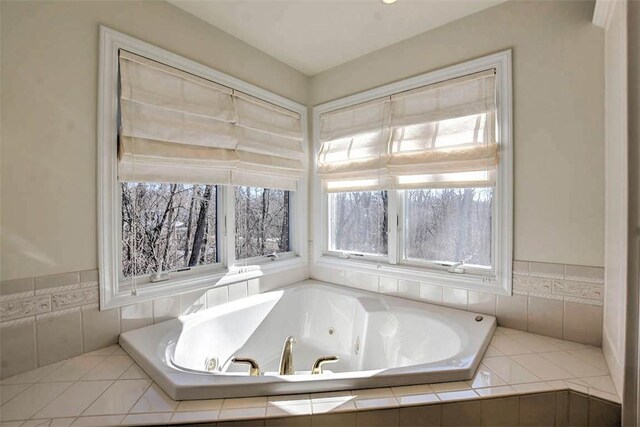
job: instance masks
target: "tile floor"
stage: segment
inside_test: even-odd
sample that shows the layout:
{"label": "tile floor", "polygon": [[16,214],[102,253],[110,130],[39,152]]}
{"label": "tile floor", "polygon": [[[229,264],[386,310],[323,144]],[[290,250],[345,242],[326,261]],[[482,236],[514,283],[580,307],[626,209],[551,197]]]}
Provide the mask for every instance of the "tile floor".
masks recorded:
{"label": "tile floor", "polygon": [[348,418],[350,412],[367,411],[367,417],[380,412],[378,420],[384,420],[385,410],[434,404],[520,396],[528,394],[569,390],[610,402],[619,403],[601,349],[586,345],[499,327],[474,378],[468,381],[363,390],[295,395],[173,402],[119,346],[115,345],[17,375],[0,381],[0,427],[126,425],[147,425],[216,422],[220,424],[231,420],[274,419],[296,416],[300,419],[342,413]]}

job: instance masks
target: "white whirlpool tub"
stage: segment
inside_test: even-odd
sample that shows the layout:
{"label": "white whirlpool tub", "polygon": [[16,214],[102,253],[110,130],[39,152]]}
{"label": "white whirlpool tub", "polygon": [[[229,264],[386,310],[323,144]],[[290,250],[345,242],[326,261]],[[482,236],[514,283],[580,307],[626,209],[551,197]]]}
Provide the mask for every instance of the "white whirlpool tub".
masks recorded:
{"label": "white whirlpool tub", "polygon": [[[495,317],[468,312],[314,281],[307,281],[266,293],[253,296],[175,319],[124,333],[120,337],[120,345],[173,399],[179,400],[303,393],[465,380],[471,379],[487,347],[496,324]],[[288,336],[294,337],[293,354],[294,375],[279,375],[278,370],[284,342]],[[322,374],[310,374],[313,363],[321,356],[339,356],[339,362],[325,365]],[[248,366],[230,362],[235,357],[251,358],[259,363],[262,376],[250,376]]]}

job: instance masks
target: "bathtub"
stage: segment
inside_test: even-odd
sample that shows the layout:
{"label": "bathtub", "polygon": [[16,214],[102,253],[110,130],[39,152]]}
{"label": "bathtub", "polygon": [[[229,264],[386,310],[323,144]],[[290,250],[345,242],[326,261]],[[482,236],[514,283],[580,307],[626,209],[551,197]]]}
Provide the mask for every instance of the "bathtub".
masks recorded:
{"label": "bathtub", "polygon": [[[307,281],[225,304],[196,313],[121,334],[119,344],[174,400],[203,399],[345,390],[465,380],[471,379],[488,345],[496,324],[495,317],[313,281]],[[293,346],[294,375],[278,375],[278,369],[284,341],[290,335],[297,341]],[[326,365],[322,374],[311,375],[311,368],[315,360],[323,356],[338,356],[339,362]],[[259,376],[250,376],[248,366],[230,362],[233,357],[251,358],[257,361],[263,374]]]}

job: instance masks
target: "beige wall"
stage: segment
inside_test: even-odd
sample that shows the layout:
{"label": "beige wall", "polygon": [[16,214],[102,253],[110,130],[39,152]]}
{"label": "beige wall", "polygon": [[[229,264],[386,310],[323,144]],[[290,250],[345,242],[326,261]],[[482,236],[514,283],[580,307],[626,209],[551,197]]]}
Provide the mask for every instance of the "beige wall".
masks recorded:
{"label": "beige wall", "polygon": [[514,205],[515,259],[571,264],[603,266],[604,194],[604,129],[603,30],[591,24],[594,2],[566,1],[511,1],[367,55],[348,63],[316,75],[311,79],[310,106],[408,77],[508,48],[513,48],[514,94],[515,200]]}
{"label": "beige wall", "polygon": [[2,2],[1,26],[2,54],[2,110],[1,217],[2,233],[0,277],[4,280],[96,268],[97,263],[96,182],[95,164],[98,44],[98,24],[103,24],[210,66],[297,101],[312,105],[510,47],[514,52],[515,212],[515,258],[534,261],[602,266],[604,221],[603,32],[591,24],[593,2],[508,2],[373,53],[310,78],[165,2]]}
{"label": "beige wall", "polygon": [[96,175],[96,125],[98,62],[98,25],[103,24],[302,103],[307,103],[308,78],[269,56],[165,2],[100,1],[92,2],[3,2],[1,6],[2,117],[1,204],[2,233],[0,275],[2,280],[97,268]]}

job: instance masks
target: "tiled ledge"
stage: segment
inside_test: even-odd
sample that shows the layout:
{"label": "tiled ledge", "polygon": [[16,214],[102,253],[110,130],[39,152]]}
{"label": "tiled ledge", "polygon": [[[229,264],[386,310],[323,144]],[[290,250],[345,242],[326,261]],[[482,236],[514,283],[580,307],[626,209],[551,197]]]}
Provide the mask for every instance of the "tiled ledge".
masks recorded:
{"label": "tiled ledge", "polygon": [[[233,420],[258,420],[255,425],[341,425],[353,425],[354,418],[362,425],[369,425],[373,419],[383,419],[386,426],[403,425],[402,418],[405,408],[441,406],[440,412],[445,418],[445,408],[450,408],[452,403],[485,402],[477,407],[488,408],[503,403],[508,406],[528,396],[567,396],[566,390],[591,397],[577,406],[581,412],[575,415],[589,417],[589,400],[600,411],[616,412],[619,402],[601,350],[595,347],[499,327],[473,380],[468,381],[328,393],[174,402],[116,345],[108,347],[8,378],[0,382],[0,419],[2,427],[106,425],[216,423],[220,426]],[[460,411],[452,411],[451,416],[458,416]]]}

